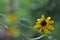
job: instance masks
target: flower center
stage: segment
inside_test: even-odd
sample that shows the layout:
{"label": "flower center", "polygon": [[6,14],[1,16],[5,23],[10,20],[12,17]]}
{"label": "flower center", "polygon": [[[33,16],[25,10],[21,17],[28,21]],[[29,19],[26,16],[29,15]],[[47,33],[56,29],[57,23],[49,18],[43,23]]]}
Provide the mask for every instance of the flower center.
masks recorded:
{"label": "flower center", "polygon": [[46,21],[42,21],[41,24],[43,26],[45,26],[47,24]]}

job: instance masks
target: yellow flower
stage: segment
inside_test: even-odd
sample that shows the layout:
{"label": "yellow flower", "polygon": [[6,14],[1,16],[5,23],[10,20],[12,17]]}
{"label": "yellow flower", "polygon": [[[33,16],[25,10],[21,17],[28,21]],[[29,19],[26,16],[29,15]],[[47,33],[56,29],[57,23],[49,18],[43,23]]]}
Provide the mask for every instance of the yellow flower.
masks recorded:
{"label": "yellow flower", "polygon": [[37,28],[39,28],[39,32],[43,31],[42,30],[47,34],[48,34],[48,30],[54,30],[54,27],[50,24],[53,24],[55,22],[51,20],[51,17],[44,18],[46,17],[43,15],[42,14],[41,18],[37,19],[36,25],[34,26],[35,30]]}
{"label": "yellow flower", "polygon": [[9,19],[12,21],[16,21],[17,20],[17,16],[14,14],[12,12],[9,16]]}
{"label": "yellow flower", "polygon": [[8,28],[7,32],[9,36],[13,36],[14,34],[19,35],[20,33],[20,29],[14,28],[15,27],[11,27],[9,28]]}

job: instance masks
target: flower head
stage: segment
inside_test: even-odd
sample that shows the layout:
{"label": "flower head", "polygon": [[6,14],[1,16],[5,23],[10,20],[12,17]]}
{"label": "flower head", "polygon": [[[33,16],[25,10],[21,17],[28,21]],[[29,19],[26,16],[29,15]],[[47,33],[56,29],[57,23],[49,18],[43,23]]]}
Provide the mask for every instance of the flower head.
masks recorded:
{"label": "flower head", "polygon": [[19,35],[20,33],[20,29],[14,28],[15,27],[11,27],[7,29],[9,30],[7,32],[9,36],[13,36],[15,33],[15,35]]}
{"label": "flower head", "polygon": [[43,15],[42,14],[41,18],[37,19],[36,26],[35,24],[34,28],[39,28],[39,32],[43,31],[42,30],[47,34],[48,34],[48,30],[54,30],[54,27],[50,24],[53,24],[55,22],[51,20],[51,17],[44,18],[46,17]]}
{"label": "flower head", "polygon": [[9,19],[12,21],[16,21],[17,20],[17,16],[16,15],[12,13],[12,14],[9,15]]}

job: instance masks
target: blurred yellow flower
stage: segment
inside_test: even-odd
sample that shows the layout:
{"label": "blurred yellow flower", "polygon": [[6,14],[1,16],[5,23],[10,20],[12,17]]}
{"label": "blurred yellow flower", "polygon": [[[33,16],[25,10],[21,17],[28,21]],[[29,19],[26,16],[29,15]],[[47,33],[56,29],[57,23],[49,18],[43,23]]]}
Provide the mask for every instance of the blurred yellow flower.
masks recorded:
{"label": "blurred yellow flower", "polygon": [[12,27],[8,28],[7,32],[9,36],[13,36],[15,33],[15,35],[19,35],[20,33],[20,29],[14,28],[15,27]]}
{"label": "blurred yellow flower", "polygon": [[55,22],[51,20],[50,21],[51,17],[44,18],[46,17],[43,15],[42,14],[41,18],[37,19],[36,25],[34,26],[35,30],[37,28],[39,28],[39,32],[43,31],[42,30],[47,34],[48,34],[48,30],[54,30],[54,27],[50,24],[53,24]]}
{"label": "blurred yellow flower", "polygon": [[12,21],[16,21],[17,20],[17,16],[13,13],[12,12],[9,16],[9,19]]}

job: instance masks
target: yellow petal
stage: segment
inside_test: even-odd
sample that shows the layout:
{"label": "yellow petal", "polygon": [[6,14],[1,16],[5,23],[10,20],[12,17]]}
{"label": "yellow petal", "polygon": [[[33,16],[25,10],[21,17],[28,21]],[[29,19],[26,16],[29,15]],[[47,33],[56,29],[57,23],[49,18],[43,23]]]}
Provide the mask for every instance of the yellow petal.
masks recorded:
{"label": "yellow petal", "polygon": [[47,17],[46,20],[47,23],[51,18],[52,17]]}
{"label": "yellow petal", "polygon": [[40,19],[37,19],[38,22],[41,22]]}
{"label": "yellow petal", "polygon": [[47,23],[52,24],[54,23],[54,21],[50,21]]}
{"label": "yellow petal", "polygon": [[50,30],[54,30],[54,27],[50,25],[49,25],[46,27]]}
{"label": "yellow petal", "polygon": [[34,27],[35,29],[40,27],[40,25],[35,25]]}
{"label": "yellow petal", "polygon": [[40,26],[40,28],[39,32],[43,31],[42,30],[42,26]]}
{"label": "yellow petal", "polygon": [[40,25],[40,22],[36,22],[36,24]]}
{"label": "yellow petal", "polygon": [[42,20],[45,20],[45,16],[43,14],[41,17]]}
{"label": "yellow petal", "polygon": [[48,29],[45,27],[43,27],[43,31],[47,34],[48,34]]}

